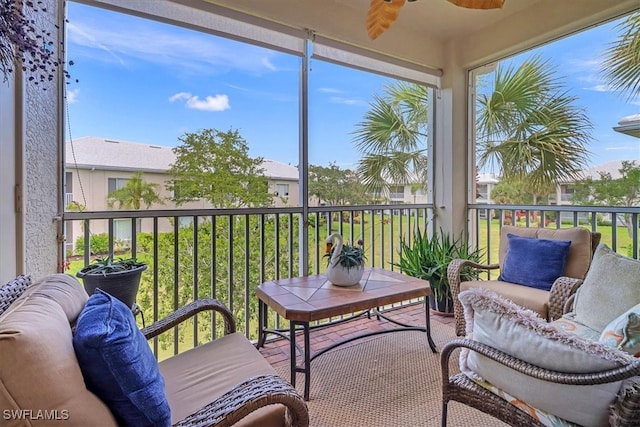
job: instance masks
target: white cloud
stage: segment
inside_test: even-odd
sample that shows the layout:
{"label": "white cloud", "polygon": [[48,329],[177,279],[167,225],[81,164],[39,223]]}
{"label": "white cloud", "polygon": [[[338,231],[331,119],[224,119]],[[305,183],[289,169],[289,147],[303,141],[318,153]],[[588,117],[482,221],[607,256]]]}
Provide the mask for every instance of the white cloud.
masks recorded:
{"label": "white cloud", "polygon": [[239,43],[205,34],[177,28],[158,23],[151,22],[127,15],[108,15],[108,24],[104,23],[105,17],[101,19],[89,15],[78,18],[67,25],[69,45],[75,45],[73,51],[76,57],[85,57],[105,62],[114,62],[124,66],[135,60],[142,60],[155,64],[168,65],[195,72],[211,74],[237,70],[255,74],[278,71],[272,60],[281,54],[277,52],[248,44]]}
{"label": "white cloud", "polygon": [[182,101],[186,101],[187,108],[205,111],[224,111],[230,108],[229,99],[227,95],[222,94],[218,94],[214,96],[206,96],[203,100],[198,97],[187,92],[180,92],[173,95],[169,98],[169,102]]}
{"label": "white cloud", "polygon": [[582,89],[593,91],[600,92],[612,92],[613,90],[609,85],[603,84],[599,84],[591,87],[586,87]]}
{"label": "white cloud", "polygon": [[343,91],[335,88],[319,88],[318,91],[322,93],[332,93],[339,94],[344,93]]}
{"label": "white cloud", "polygon": [[613,146],[609,147],[607,147],[606,146],[605,151],[624,151],[633,149],[636,147],[626,146]]}
{"label": "white cloud", "polygon": [[174,102],[178,100],[187,100],[192,97],[192,94],[191,94],[187,92],[180,92],[171,96],[169,99],[170,102]]}
{"label": "white cloud", "polygon": [[72,89],[74,90],[70,90],[66,91],[66,99],[68,104],[74,104],[77,100],[80,89]]}
{"label": "white cloud", "polygon": [[368,105],[363,100],[350,98],[340,97],[333,96],[335,97],[330,97],[329,101],[332,103],[338,104],[351,105]]}

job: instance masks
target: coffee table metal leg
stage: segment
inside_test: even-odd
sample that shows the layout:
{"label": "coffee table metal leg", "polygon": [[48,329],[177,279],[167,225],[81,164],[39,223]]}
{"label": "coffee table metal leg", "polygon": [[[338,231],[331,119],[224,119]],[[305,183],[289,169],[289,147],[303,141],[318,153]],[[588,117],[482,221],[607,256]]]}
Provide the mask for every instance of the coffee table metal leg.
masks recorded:
{"label": "coffee table metal leg", "polygon": [[311,374],[310,370],[311,368],[310,364],[311,360],[310,334],[309,322],[303,322],[304,334],[304,369],[305,377],[304,398],[307,402],[309,400],[310,390],[310,380]]}
{"label": "coffee table metal leg", "polygon": [[266,331],[268,322],[267,313],[268,308],[266,304],[261,300],[259,300],[259,320],[258,337],[257,348],[265,347],[264,346],[266,339],[266,335],[267,335]]}
{"label": "coffee table metal leg", "polygon": [[430,309],[428,300],[428,296],[425,296],[424,300],[425,302],[426,325],[426,330],[428,342],[431,349],[433,353],[437,352],[436,346],[433,340],[431,335],[430,318]]}
{"label": "coffee table metal leg", "polygon": [[290,345],[290,380],[291,384],[295,389],[296,383],[296,371],[297,373],[296,364],[296,356],[295,333],[295,322],[290,320],[290,333],[289,337]]}
{"label": "coffee table metal leg", "polygon": [[[290,321],[290,356],[291,362],[290,366],[291,370],[291,385],[295,388],[296,376],[296,372],[304,373],[304,378],[305,382],[304,389],[304,399],[308,401],[310,393],[310,378],[311,374],[310,369],[311,356],[310,339],[310,329],[309,322],[302,322]],[[303,332],[304,349],[296,348],[295,336],[296,326],[302,326]],[[301,351],[301,355],[303,358],[303,366],[301,367],[297,366],[296,353],[297,349]]]}

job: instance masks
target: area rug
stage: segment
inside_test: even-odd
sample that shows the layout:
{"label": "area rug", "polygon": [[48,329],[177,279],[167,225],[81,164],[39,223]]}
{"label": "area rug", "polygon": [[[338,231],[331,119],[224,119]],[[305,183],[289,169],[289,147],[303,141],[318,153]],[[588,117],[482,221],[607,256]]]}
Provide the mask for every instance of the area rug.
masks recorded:
{"label": "area rug", "polygon": [[[312,361],[310,399],[308,403],[312,427],[386,427],[439,426],[441,413],[441,384],[440,353],[433,354],[428,346],[424,332],[404,331],[386,334],[346,345],[330,351]],[[460,426],[470,427],[505,426],[500,421],[457,402],[450,402],[449,407],[448,425],[452,427]],[[433,321],[432,336],[439,350],[447,342],[455,338],[453,327]],[[297,374],[297,390],[302,394],[304,389],[304,374]],[[278,374],[289,381],[289,367],[277,368]],[[455,357],[452,365],[458,365]]]}

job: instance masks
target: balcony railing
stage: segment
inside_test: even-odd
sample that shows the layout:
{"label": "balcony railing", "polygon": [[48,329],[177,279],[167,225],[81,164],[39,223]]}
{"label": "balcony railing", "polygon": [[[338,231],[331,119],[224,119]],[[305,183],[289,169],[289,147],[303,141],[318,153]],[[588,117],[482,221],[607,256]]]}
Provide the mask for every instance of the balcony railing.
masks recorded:
{"label": "balcony railing", "polygon": [[470,205],[469,216],[472,225],[471,230],[471,240],[481,248],[486,250],[486,263],[498,263],[498,252],[499,230],[502,225],[518,225],[526,227],[543,227],[560,228],[576,226],[584,227],[594,231],[600,231],[602,235],[601,241],[617,252],[635,259],[639,259],[639,229],[640,207],[568,206],[533,206],[482,204]]}
{"label": "balcony railing", "polygon": [[[101,254],[114,253],[118,256],[134,256],[148,263],[150,268],[144,274],[138,301],[148,322],[156,320],[196,298],[215,297],[224,302],[236,316],[238,327],[250,340],[257,337],[257,300],[254,289],[262,282],[308,274],[317,274],[325,271],[327,262],[323,259],[326,236],[333,232],[340,232],[346,241],[364,240],[368,266],[394,269],[400,240],[411,241],[414,230],[432,226],[433,208],[429,205],[402,205],[379,206],[309,207],[304,213],[302,208],[178,210],[89,212],[66,212],[65,217],[68,241],[83,237],[82,245],[73,251],[83,255],[71,263],[69,272],[73,273],[90,262],[95,248],[91,241],[104,233]],[[497,246],[500,227],[505,224],[514,224],[530,227],[559,227],[581,226],[602,232],[602,242],[625,255],[638,259],[638,230],[640,207],[523,206],[511,205],[476,204],[469,208],[471,242],[485,250],[485,261],[492,264],[498,260]],[[165,357],[204,342],[221,333],[221,326],[208,314],[200,314],[191,323],[174,330],[152,344],[157,355]],[[114,231],[114,222],[129,219],[131,226],[130,241],[119,241]],[[270,316],[273,326],[279,328],[287,326],[278,316]],[[73,230],[81,235],[72,236]]]}
{"label": "balcony railing", "polygon": [[[414,231],[431,225],[432,209],[430,205],[402,205],[338,207],[309,207],[305,213],[302,208],[170,210],[137,211],[65,212],[65,221],[68,242],[78,242],[70,259],[67,264],[71,274],[90,262],[93,257],[114,253],[116,257],[133,256],[148,263],[149,269],[144,273],[137,302],[142,309],[147,322],[154,321],[194,299],[213,296],[224,302],[236,316],[238,327],[249,339],[256,339],[258,325],[256,287],[262,282],[297,276],[325,272],[324,254],[326,237],[333,232],[340,232],[346,242],[364,241],[368,266],[394,269],[400,240],[411,241]],[[161,357],[177,353],[221,334],[221,327],[212,316],[202,313],[192,322],[153,342],[154,351]],[[114,223],[129,219],[131,229],[127,241],[118,239]],[[286,326],[278,316],[271,316],[275,328]]]}

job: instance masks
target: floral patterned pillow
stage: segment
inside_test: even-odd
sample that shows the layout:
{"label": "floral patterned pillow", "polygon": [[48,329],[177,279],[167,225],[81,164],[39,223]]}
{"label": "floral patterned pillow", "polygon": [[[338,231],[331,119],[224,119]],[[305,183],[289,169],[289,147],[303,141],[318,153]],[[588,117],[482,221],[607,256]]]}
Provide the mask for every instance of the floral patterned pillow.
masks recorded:
{"label": "floral patterned pillow", "polygon": [[4,285],[0,289],[0,315],[17,299],[18,299],[31,283],[31,275],[20,275],[14,279]]}
{"label": "floral patterned pillow", "polygon": [[599,341],[608,346],[620,349],[630,354],[635,357],[640,357],[640,304],[638,304],[619,316],[607,325],[602,332]]}

